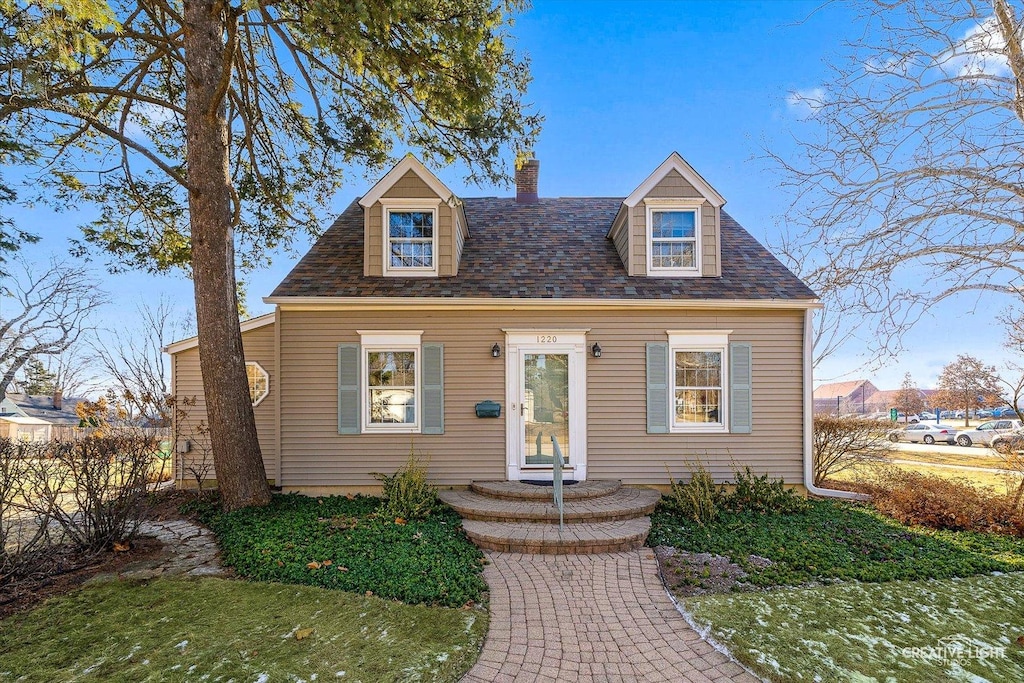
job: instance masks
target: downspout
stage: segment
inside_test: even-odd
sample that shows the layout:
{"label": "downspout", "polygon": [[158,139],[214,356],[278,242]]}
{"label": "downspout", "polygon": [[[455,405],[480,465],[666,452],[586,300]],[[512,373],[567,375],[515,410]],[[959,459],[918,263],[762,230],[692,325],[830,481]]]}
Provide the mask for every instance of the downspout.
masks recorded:
{"label": "downspout", "polygon": [[869,500],[869,496],[860,493],[820,488],[813,483],[813,392],[812,388],[813,378],[813,309],[807,308],[804,315],[803,384],[804,422],[803,428],[804,484],[808,492],[815,495],[852,500]]}

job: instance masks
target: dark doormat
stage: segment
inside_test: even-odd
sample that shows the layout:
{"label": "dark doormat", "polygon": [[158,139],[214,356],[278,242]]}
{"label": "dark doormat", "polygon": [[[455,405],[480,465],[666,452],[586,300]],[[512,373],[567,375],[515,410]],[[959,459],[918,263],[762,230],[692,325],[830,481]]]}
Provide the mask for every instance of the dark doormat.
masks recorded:
{"label": "dark doormat", "polygon": [[[553,487],[553,480],[521,480],[521,483],[538,486],[542,486]],[[569,486],[579,483],[575,480],[567,479],[562,481],[563,486]]]}

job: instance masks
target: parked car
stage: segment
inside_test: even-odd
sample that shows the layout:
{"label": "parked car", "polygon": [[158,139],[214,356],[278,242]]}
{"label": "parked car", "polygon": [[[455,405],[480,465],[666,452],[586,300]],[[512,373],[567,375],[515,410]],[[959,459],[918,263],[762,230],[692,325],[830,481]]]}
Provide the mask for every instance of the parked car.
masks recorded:
{"label": "parked car", "polygon": [[1018,417],[1016,411],[1011,407],[1003,407],[993,411],[993,417],[1000,418],[1009,418],[1013,419]]}
{"label": "parked car", "polygon": [[912,424],[900,429],[895,429],[889,432],[888,437],[891,442],[898,442],[904,440],[917,443],[933,444],[937,442],[943,442],[951,445],[955,443],[956,428],[942,424],[921,423]]}
{"label": "parked car", "polygon": [[1024,429],[1019,429],[998,434],[993,437],[990,446],[999,453],[1005,455],[1015,451],[1020,451],[1024,450]]}
{"label": "parked car", "polygon": [[921,421],[930,420],[935,420],[937,416],[933,413],[927,411],[921,412],[918,416]]}
{"label": "parked car", "polygon": [[989,446],[996,435],[1012,431],[1024,427],[1024,423],[1019,420],[997,420],[985,422],[973,429],[960,430],[956,435],[956,443],[961,446],[967,447],[977,444]]}
{"label": "parked car", "polygon": [[990,418],[994,416],[994,411],[986,409],[982,409],[974,412],[973,417],[980,419],[985,419]]}

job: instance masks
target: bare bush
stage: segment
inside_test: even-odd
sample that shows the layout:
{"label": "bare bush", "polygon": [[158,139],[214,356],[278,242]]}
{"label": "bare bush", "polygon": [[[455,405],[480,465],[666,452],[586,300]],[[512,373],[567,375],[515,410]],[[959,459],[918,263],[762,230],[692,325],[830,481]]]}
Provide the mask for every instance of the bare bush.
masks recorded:
{"label": "bare bush", "polygon": [[112,548],[115,544],[128,542],[136,533],[141,520],[146,498],[148,477],[153,460],[158,451],[157,442],[150,437],[134,434],[117,434],[91,437],[75,442],[51,442],[46,449],[45,457],[28,460],[32,486],[23,492],[29,509],[37,513],[49,515],[59,526],[68,541],[83,549],[93,551]]}
{"label": "bare bush", "polygon": [[882,513],[908,525],[918,525],[939,529],[976,531],[1024,536],[1024,512],[1011,495],[1000,494],[990,488],[975,486],[967,479],[953,479],[910,471],[891,466],[879,469],[868,479],[858,482],[857,489],[872,496],[872,504]]}
{"label": "bare bush", "polygon": [[878,421],[852,417],[841,417],[826,414],[815,416],[813,424],[813,473],[815,485],[820,485],[831,476],[882,456],[887,452],[885,428]]}
{"label": "bare bush", "polygon": [[32,457],[38,457],[39,445],[0,439],[0,587],[32,570],[42,563],[39,551],[47,539],[49,518],[44,510],[41,515],[33,513],[24,506],[23,491],[27,486],[32,486],[30,462]]}

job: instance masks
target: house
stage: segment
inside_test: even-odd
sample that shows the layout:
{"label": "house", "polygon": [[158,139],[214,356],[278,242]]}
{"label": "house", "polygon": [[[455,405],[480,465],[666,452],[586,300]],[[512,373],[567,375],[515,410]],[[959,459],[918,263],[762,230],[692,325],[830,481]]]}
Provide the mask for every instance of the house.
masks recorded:
{"label": "house", "polygon": [[[538,161],[530,160],[517,171],[515,197],[458,197],[414,157],[408,156],[345,210],[266,299],[275,312],[241,323],[258,432],[268,476],[280,488],[318,494],[380,490],[371,473],[397,471],[412,451],[429,460],[429,475],[438,486],[463,487],[476,480],[551,480],[555,443],[567,461],[566,479],[613,479],[628,485],[664,486],[700,462],[720,481],[742,465],[808,488],[811,407],[811,318],[817,297],[724,210],[725,198],[675,152],[629,193],[619,197],[539,198]],[[184,464],[205,454],[197,426],[205,417],[196,338],[170,344],[173,394],[198,400],[177,426]]]}
{"label": "house", "polygon": [[842,382],[822,384],[814,390],[814,413],[845,414],[865,414],[877,410],[869,405],[869,401],[879,390],[868,380],[861,379]]}
{"label": "house", "polygon": [[8,393],[0,403],[0,438],[38,442],[60,437],[61,428],[77,428],[82,421],[76,412],[77,403],[85,399],[79,398],[63,397],[62,392],[58,391],[51,395],[41,396],[13,393]]}

